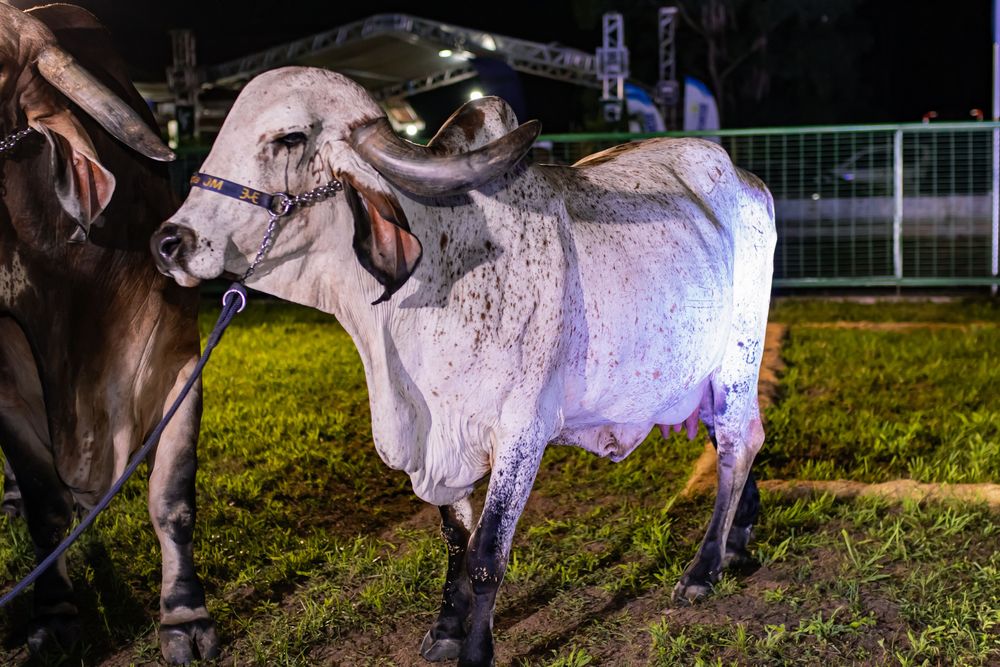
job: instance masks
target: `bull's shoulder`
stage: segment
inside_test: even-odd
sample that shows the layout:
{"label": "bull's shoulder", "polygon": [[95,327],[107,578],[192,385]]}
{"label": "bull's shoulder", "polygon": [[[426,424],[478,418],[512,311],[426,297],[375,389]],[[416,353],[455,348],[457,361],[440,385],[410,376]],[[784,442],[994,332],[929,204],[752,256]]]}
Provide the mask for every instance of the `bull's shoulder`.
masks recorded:
{"label": "bull's shoulder", "polygon": [[473,150],[504,136],[518,127],[516,115],[510,105],[499,97],[487,96],[468,102],[453,113],[429,142],[427,146],[439,154],[453,154]]}

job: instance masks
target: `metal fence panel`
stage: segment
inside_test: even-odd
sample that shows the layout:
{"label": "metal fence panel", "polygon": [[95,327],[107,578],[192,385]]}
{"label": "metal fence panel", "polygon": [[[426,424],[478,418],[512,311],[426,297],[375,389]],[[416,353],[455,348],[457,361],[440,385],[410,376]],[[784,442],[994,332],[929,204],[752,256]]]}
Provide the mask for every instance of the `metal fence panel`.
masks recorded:
{"label": "metal fence panel", "polygon": [[966,123],[774,128],[693,133],[554,135],[543,136],[535,150],[536,161],[571,164],[588,154],[626,142],[656,136],[698,136],[718,142],[730,153],[735,163],[764,179],[775,199],[778,239],[775,258],[775,285],[793,287],[816,286],[936,285],[947,286],[995,284],[992,196],[993,132],[1000,123]]}

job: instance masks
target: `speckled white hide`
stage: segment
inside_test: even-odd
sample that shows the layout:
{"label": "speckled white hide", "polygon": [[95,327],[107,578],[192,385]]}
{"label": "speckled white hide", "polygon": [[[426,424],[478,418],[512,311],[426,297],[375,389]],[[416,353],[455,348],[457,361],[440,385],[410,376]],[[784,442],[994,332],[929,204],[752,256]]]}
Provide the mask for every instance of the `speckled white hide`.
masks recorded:
{"label": "speckled white hide", "polygon": [[[711,381],[717,400],[740,405],[740,430],[747,433],[758,420],[755,390],[764,337],[775,238],[771,197],[758,179],[735,168],[722,148],[697,139],[656,139],[613,148],[573,166],[523,165],[483,189],[461,196],[423,200],[395,188],[352,151],[346,139],[352,126],[383,114],[365,92],[347,79],[326,71],[291,68],[262,75],[241,93],[202,171],[265,191],[304,192],[334,176],[346,177],[397,199],[423,247],[423,259],[413,276],[387,303],[371,306],[383,288],[360,266],[352,248],[352,216],[343,196],[287,218],[274,248],[249,284],[254,288],[334,314],[357,343],[370,389],[374,443],[386,464],[409,473],[416,493],[431,504],[450,504],[466,496],[500,452],[535,455],[550,442],[574,444],[615,460],[623,458],[658,424],[679,424],[696,415]],[[268,216],[256,207],[198,189],[170,221],[194,230],[197,246],[173,276],[186,283],[244,270],[263,236]],[[456,149],[479,145],[510,129],[510,110],[498,100],[481,101],[482,124],[448,133],[438,143]],[[308,143],[290,149],[274,145],[273,138],[292,131],[308,133]],[[738,362],[720,371],[726,353]]]}

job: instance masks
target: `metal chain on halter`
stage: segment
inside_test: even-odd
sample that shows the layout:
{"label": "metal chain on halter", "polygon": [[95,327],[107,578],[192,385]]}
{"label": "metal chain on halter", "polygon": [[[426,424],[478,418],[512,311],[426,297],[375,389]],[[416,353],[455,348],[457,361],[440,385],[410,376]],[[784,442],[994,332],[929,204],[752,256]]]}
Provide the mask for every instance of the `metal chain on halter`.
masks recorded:
{"label": "metal chain on halter", "polygon": [[12,150],[24,138],[35,131],[35,130],[29,127],[13,133],[10,135],[0,140],[0,156]]}
{"label": "metal chain on halter", "polygon": [[270,217],[266,232],[253,261],[240,279],[240,283],[245,283],[253,274],[273,243],[273,237],[280,219],[291,214],[295,208],[310,206],[334,196],[343,189],[343,184],[338,179],[334,179],[328,183],[305,193],[294,196],[281,192],[274,194],[272,205],[268,210]]}

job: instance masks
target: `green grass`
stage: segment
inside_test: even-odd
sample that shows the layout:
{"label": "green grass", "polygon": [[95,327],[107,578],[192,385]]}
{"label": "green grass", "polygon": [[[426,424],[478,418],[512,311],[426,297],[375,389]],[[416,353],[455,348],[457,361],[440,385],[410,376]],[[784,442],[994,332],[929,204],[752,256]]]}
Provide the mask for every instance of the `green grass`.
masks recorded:
{"label": "green grass", "polygon": [[951,505],[888,504],[878,499],[836,504],[828,497],[795,502],[764,496],[769,509],[757,532],[757,549],[764,566],[746,580],[737,580],[732,591],[717,595],[696,614],[693,609],[667,615],[649,624],[654,665],[723,664],[789,665],[794,664],[991,665],[1000,660],[1000,558],[996,548],[1000,517],[981,508]]}
{"label": "green grass", "polygon": [[[500,664],[569,666],[584,665],[800,664],[985,665],[1000,663],[1000,514],[982,507],[873,501],[837,502],[828,497],[794,501],[768,495],[753,549],[763,566],[752,575],[726,574],[711,600],[682,609],[669,603],[671,589],[697,546],[711,511],[711,499],[677,497],[704,442],[654,436],[620,465],[575,449],[550,447],[520,528],[495,616]],[[199,455],[196,556],[222,636],[226,665],[421,665],[416,649],[437,611],[445,561],[436,515],[413,497],[406,476],[384,467],[371,444],[368,402],[359,358],[343,330],[329,317],[303,309],[256,300],[234,323],[205,373],[206,406]],[[797,323],[888,316],[890,308],[782,302],[774,311],[793,323],[784,352],[787,365],[777,406],[769,411],[763,470],[769,476],[843,477],[872,480],[911,475],[921,480],[998,481],[997,328],[991,325],[895,332],[812,329]],[[135,480],[70,556],[70,571],[80,595],[87,642],[66,664],[144,664],[155,659],[159,553],[145,510],[145,481]],[[8,582],[28,571],[32,559],[23,523],[0,519],[0,576]],[[896,315],[919,321],[996,322],[993,305],[946,304],[923,310],[906,303]],[[31,606],[26,598],[0,617],[5,639],[0,664],[17,664],[24,656],[17,644]],[[203,330],[210,328],[215,312],[202,315]]]}
{"label": "green grass", "polygon": [[1000,482],[1000,371],[1000,325],[974,324],[962,329],[919,329],[903,332],[871,330],[813,329],[793,325],[781,352],[787,367],[781,386],[781,400],[766,412],[768,443],[759,461],[765,476],[792,479],[853,479],[875,482],[907,477],[923,482]]}
{"label": "green grass", "polygon": [[843,321],[964,323],[977,321],[1000,322],[1000,301],[985,299],[932,300],[909,299],[897,302],[881,300],[874,302],[862,302],[858,300],[843,300],[839,301],[796,298],[779,298],[772,303],[769,316],[770,321],[791,324]]}

